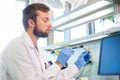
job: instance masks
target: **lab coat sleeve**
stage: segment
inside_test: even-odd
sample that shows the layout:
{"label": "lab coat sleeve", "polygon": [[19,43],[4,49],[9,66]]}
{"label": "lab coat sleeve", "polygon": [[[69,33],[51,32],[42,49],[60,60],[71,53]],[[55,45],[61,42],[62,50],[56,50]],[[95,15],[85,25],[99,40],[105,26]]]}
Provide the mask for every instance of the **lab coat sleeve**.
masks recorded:
{"label": "lab coat sleeve", "polygon": [[[46,54],[47,54],[45,50],[41,48],[39,48],[39,52],[40,56],[39,56],[41,60],[40,61],[43,65],[42,66],[44,76],[43,74],[43,76],[44,80],[56,80],[56,78],[58,74],[61,70],[59,66],[58,65],[54,63],[51,65],[48,63]],[[45,64],[46,62],[46,65],[43,64]]]}
{"label": "lab coat sleeve", "polygon": [[[46,76],[48,76],[49,79],[47,80],[76,80],[75,75],[79,72],[78,68],[74,65],[72,65],[67,68],[63,70],[60,70],[59,66],[56,64],[54,64],[46,70],[48,72]],[[58,66],[58,70],[57,68]],[[45,74],[44,77],[45,78]],[[45,80],[47,79],[43,79]]]}
{"label": "lab coat sleeve", "polygon": [[[56,79],[57,77],[57,76],[61,70],[60,69],[58,65],[54,63],[54,64],[44,71],[44,72],[45,75],[43,75],[44,77],[43,76],[44,80],[58,80]],[[44,79],[47,77],[49,79]]]}
{"label": "lab coat sleeve", "polygon": [[68,67],[60,71],[60,73],[58,75],[56,80],[75,80],[75,76],[78,74],[79,70],[75,65],[69,65]]}

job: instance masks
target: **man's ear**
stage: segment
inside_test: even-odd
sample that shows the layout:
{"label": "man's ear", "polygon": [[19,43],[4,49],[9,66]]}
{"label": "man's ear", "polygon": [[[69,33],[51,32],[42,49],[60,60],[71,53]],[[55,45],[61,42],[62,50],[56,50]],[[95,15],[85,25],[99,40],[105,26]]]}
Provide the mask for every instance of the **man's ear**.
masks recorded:
{"label": "man's ear", "polygon": [[34,27],[35,23],[32,19],[28,19],[28,24],[30,27]]}

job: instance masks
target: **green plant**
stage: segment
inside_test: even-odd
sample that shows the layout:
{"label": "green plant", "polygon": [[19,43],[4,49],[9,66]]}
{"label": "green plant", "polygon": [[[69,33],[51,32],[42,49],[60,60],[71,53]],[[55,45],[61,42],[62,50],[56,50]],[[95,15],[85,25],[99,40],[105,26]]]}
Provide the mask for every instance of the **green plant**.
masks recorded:
{"label": "green plant", "polygon": [[114,24],[115,20],[114,22],[114,16],[112,15],[108,16],[105,17],[100,19],[100,22],[103,22],[103,24],[106,19],[109,20],[111,20]]}

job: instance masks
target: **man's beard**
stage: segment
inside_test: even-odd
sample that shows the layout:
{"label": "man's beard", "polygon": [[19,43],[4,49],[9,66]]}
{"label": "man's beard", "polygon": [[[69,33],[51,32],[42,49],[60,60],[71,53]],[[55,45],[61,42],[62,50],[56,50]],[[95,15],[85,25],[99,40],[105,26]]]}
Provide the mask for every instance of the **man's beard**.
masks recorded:
{"label": "man's beard", "polygon": [[40,31],[38,29],[37,25],[35,25],[33,33],[35,36],[44,38],[48,37],[48,33]]}

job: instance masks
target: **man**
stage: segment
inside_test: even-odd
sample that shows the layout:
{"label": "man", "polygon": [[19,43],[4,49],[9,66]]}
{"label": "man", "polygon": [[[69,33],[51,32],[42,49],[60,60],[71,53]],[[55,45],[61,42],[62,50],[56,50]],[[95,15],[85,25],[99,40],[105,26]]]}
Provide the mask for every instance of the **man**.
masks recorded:
{"label": "man", "polygon": [[[55,63],[53,64],[49,67],[47,66],[47,62],[44,57],[43,54],[42,50],[40,50],[37,46],[37,41],[39,38],[40,37],[47,37],[50,30],[51,26],[49,15],[49,7],[44,4],[40,3],[33,3],[25,8],[23,11],[23,23],[25,31],[20,37],[18,37],[10,42],[6,48],[6,49],[3,50],[2,55],[2,80],[69,80],[71,79],[78,73],[79,69],[80,68],[86,64],[89,61],[90,57],[89,53],[88,52],[84,52],[81,57],[81,54],[80,56],[75,63],[75,65],[69,67],[63,70],[60,69],[67,63],[67,62],[70,57],[74,52],[72,48],[68,47],[63,48],[59,53],[58,57]],[[87,56],[87,59],[83,57]],[[74,71],[71,71],[72,70]],[[60,79],[61,78],[63,79]]]}

